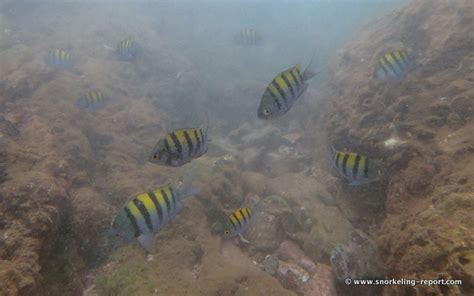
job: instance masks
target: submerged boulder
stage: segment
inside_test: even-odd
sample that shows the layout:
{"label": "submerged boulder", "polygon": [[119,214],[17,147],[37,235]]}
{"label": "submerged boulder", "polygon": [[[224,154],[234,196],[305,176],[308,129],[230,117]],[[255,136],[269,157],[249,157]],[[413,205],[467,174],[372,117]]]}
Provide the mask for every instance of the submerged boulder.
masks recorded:
{"label": "submerged boulder", "polygon": [[343,281],[348,278],[353,279],[366,279],[384,278],[384,268],[375,242],[360,230],[353,230],[350,234],[349,244],[345,245],[337,245],[331,252],[331,264],[338,281]]}
{"label": "submerged boulder", "polygon": [[328,261],[332,249],[338,244],[344,244],[347,240],[350,227],[350,223],[343,217],[336,207],[324,207],[324,210],[320,211],[316,223],[314,223],[309,234],[304,241],[303,248],[306,254],[312,258],[321,261]]}

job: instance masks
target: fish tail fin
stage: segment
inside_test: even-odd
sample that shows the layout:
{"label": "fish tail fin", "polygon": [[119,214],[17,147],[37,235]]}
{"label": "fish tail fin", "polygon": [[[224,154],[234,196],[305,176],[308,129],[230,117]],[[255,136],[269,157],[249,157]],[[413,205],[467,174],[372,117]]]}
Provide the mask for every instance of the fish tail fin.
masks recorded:
{"label": "fish tail fin", "polygon": [[190,196],[194,196],[200,193],[200,189],[196,187],[194,187],[192,183],[196,175],[196,169],[197,168],[193,167],[190,172],[183,176],[176,186],[175,187],[178,192],[180,199],[183,199]]}
{"label": "fish tail fin", "polygon": [[310,61],[310,62],[302,74],[302,76],[305,81],[310,79],[316,75],[320,73],[320,71],[316,71],[314,66],[313,64],[315,53],[314,53]]}

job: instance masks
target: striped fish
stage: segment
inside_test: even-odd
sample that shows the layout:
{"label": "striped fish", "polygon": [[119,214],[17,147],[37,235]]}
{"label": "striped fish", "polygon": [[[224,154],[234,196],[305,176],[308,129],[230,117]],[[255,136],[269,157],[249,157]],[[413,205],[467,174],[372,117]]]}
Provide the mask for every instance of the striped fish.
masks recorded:
{"label": "striped fish", "polygon": [[262,97],[258,110],[258,118],[263,119],[268,119],[278,117],[284,114],[290,110],[296,100],[304,93],[308,86],[309,85],[305,82],[316,74],[308,66],[302,74],[300,68],[297,64],[296,66],[280,73],[273,79],[266,89]]}
{"label": "striped fish", "polygon": [[371,182],[378,181],[383,176],[385,172],[383,164],[380,159],[370,159],[363,155],[352,152],[338,151],[331,147],[331,162],[339,173],[351,183],[348,184],[354,186],[366,184]]}
{"label": "striped fish", "polygon": [[96,110],[105,106],[109,99],[100,91],[94,90],[92,90],[80,97],[76,102],[76,106],[81,109],[91,112],[95,112]]}
{"label": "striped fish", "polygon": [[373,79],[380,81],[400,81],[405,77],[413,63],[413,58],[407,49],[403,49],[384,53],[378,60],[374,68]]}
{"label": "striped fish", "polygon": [[236,39],[237,43],[238,43],[242,45],[248,45],[252,46],[257,45],[261,42],[262,38],[260,34],[254,29],[248,28],[243,28],[239,33]]}
{"label": "striped fish", "polygon": [[47,53],[46,58],[46,63],[51,67],[57,69],[62,69],[70,67],[72,65],[72,61],[71,57],[69,53],[62,49],[56,48],[54,48]]}
{"label": "striped fish", "polygon": [[235,210],[232,214],[230,214],[225,224],[224,229],[224,237],[228,238],[233,237],[239,235],[244,242],[247,241],[241,237],[242,233],[244,232],[255,222],[256,214],[261,211],[261,206],[259,201],[253,208],[247,207],[239,208]]}
{"label": "striped fish", "polygon": [[184,198],[198,194],[199,190],[191,186],[194,173],[185,176],[182,182],[176,184],[163,187],[147,192],[140,194],[127,202],[114,218],[110,229],[108,233],[109,244],[114,247],[118,247],[126,244],[136,238],[141,246],[149,253],[153,253],[153,245],[152,236],[156,233],[164,226],[170,222],[183,208],[182,201]]}
{"label": "striped fish", "polygon": [[117,54],[120,60],[129,61],[136,59],[138,56],[142,51],[142,47],[135,41],[131,38],[127,38],[129,39],[122,40],[117,46]]}
{"label": "striped fish", "polygon": [[208,148],[207,131],[203,132],[202,128],[186,128],[182,129],[177,129],[169,133],[156,144],[149,159],[150,162],[162,165],[177,167],[190,162],[192,160],[197,158],[206,153]]}

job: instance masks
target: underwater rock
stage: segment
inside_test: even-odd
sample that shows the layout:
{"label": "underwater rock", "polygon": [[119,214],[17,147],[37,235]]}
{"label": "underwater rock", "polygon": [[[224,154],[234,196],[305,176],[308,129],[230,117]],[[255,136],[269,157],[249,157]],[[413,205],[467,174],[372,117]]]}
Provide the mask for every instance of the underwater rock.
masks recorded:
{"label": "underwater rock", "polygon": [[262,252],[269,252],[275,250],[278,246],[280,242],[284,238],[284,234],[282,233],[278,219],[276,216],[266,213],[263,210],[257,217],[255,222],[244,235],[245,238],[250,241],[251,246],[255,251]]}
{"label": "underwater rock", "polygon": [[279,265],[277,272],[277,277],[285,288],[295,291],[299,293],[303,293],[305,284],[309,281],[310,277],[309,273],[302,268],[295,264],[285,262],[280,260]]}
{"label": "underwater rock", "polygon": [[315,260],[328,261],[332,249],[338,244],[345,243],[349,235],[350,224],[335,207],[324,207],[313,226],[309,235],[304,242],[303,247],[306,254]]}
{"label": "underwater rock", "polygon": [[[322,119],[318,123],[308,120],[308,126],[325,125],[331,142],[350,147],[357,146],[366,153],[380,154],[390,171],[387,177],[383,210],[379,220],[371,213],[363,213],[365,219],[374,219],[382,228],[374,232],[379,250],[388,277],[421,279],[432,278],[469,278],[470,285],[434,286],[384,286],[375,295],[408,295],[472,295],[474,291],[472,283],[473,273],[462,269],[462,264],[456,262],[459,248],[471,249],[474,244],[474,227],[472,222],[473,170],[474,163],[471,140],[474,129],[473,119],[472,38],[472,23],[474,12],[472,1],[464,0],[449,2],[438,0],[414,0],[361,30],[341,51],[341,57],[331,63],[330,83],[321,90],[328,100],[319,106]],[[392,47],[407,46],[417,51],[417,64],[404,80],[397,84],[384,84],[373,82],[364,71],[373,64],[378,54]],[[393,135],[387,135],[387,127],[391,125],[396,126],[397,135],[407,143],[382,152],[380,143]],[[369,295],[367,291],[356,294],[346,290],[343,295]],[[362,122],[363,116],[369,113],[375,116],[371,119]],[[366,191],[366,196],[373,196],[372,183]],[[344,63],[342,56],[351,56],[351,63]],[[350,188],[351,194],[360,188]],[[342,250],[338,254],[348,254],[347,250]],[[399,42],[400,36],[404,36],[403,42]],[[373,234],[368,228],[363,231]]]}
{"label": "underwater rock", "polygon": [[291,172],[295,173],[300,172],[306,169],[309,162],[311,162],[311,158],[300,151],[296,147],[281,145],[275,150],[271,150],[261,154],[256,160],[258,160],[258,166],[255,164],[255,168],[266,171],[268,175],[273,176],[277,176],[286,173]]}
{"label": "underwater rock", "polygon": [[274,215],[277,219],[280,226],[284,234],[290,236],[295,236],[298,232],[302,231],[302,226],[298,218],[299,211],[294,211],[290,206],[288,201],[280,196],[276,195],[271,195],[263,200],[263,208],[266,213]]}
{"label": "underwater rock", "polygon": [[367,278],[372,279],[384,277],[384,268],[376,244],[365,234],[359,230],[353,230],[350,234],[349,244],[345,246],[338,245],[331,251],[331,264],[338,281],[343,281],[348,278],[355,279],[362,279]]}
{"label": "underwater rock", "polygon": [[337,296],[338,294],[336,291],[335,280],[334,275],[330,266],[324,264],[318,263],[315,268],[315,271],[312,277],[304,288],[303,296]]}
{"label": "underwater rock", "polygon": [[266,256],[262,264],[263,264],[263,268],[265,271],[266,272],[272,275],[275,275],[278,269],[279,265],[279,261],[277,257],[272,255],[266,255]]}
{"label": "underwater rock", "polygon": [[243,171],[241,175],[242,180],[242,184],[244,191],[249,192],[254,192],[259,195],[263,196],[265,194],[266,190],[267,183],[268,177],[265,175],[261,173],[250,171]]}
{"label": "underwater rock", "polygon": [[72,216],[72,222],[74,226],[74,235],[78,238],[76,247],[81,257],[87,262],[97,261],[104,254],[106,246],[104,245],[105,241],[105,233],[109,226],[110,226],[111,218],[114,214],[111,207],[103,200],[98,192],[89,187],[83,187],[71,193],[71,199],[74,204],[75,209]]}
{"label": "underwater rock", "polygon": [[304,254],[303,250],[296,244],[293,242],[288,240],[281,243],[277,251],[278,257],[281,260],[288,262],[294,263],[298,265],[303,268],[310,273],[315,273],[316,266],[312,260]]}
{"label": "underwater rock", "polygon": [[40,288],[39,282],[41,269],[40,260],[45,258],[53,248],[60,230],[60,225],[65,222],[66,213],[70,210],[66,192],[56,185],[55,179],[45,174],[31,172],[23,173],[21,178],[15,178],[15,182],[8,181],[3,184],[0,193],[0,210],[7,224],[2,225],[2,248],[5,255],[0,262],[0,283],[0,295],[15,295],[19,294],[32,295]]}

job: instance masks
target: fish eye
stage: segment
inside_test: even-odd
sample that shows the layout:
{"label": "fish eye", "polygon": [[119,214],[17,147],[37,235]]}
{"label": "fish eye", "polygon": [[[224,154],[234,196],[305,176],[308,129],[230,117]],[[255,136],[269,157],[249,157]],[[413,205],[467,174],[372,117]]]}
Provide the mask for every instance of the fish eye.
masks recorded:
{"label": "fish eye", "polygon": [[154,154],[153,157],[153,159],[158,159],[158,155],[156,154]]}
{"label": "fish eye", "polygon": [[224,234],[225,233],[227,235],[230,233],[229,230],[225,230]]}
{"label": "fish eye", "polygon": [[383,171],[379,169],[378,172],[377,170],[378,175],[383,175]]}
{"label": "fish eye", "polygon": [[264,109],[263,112],[264,115],[269,115],[270,111],[268,109]]}

